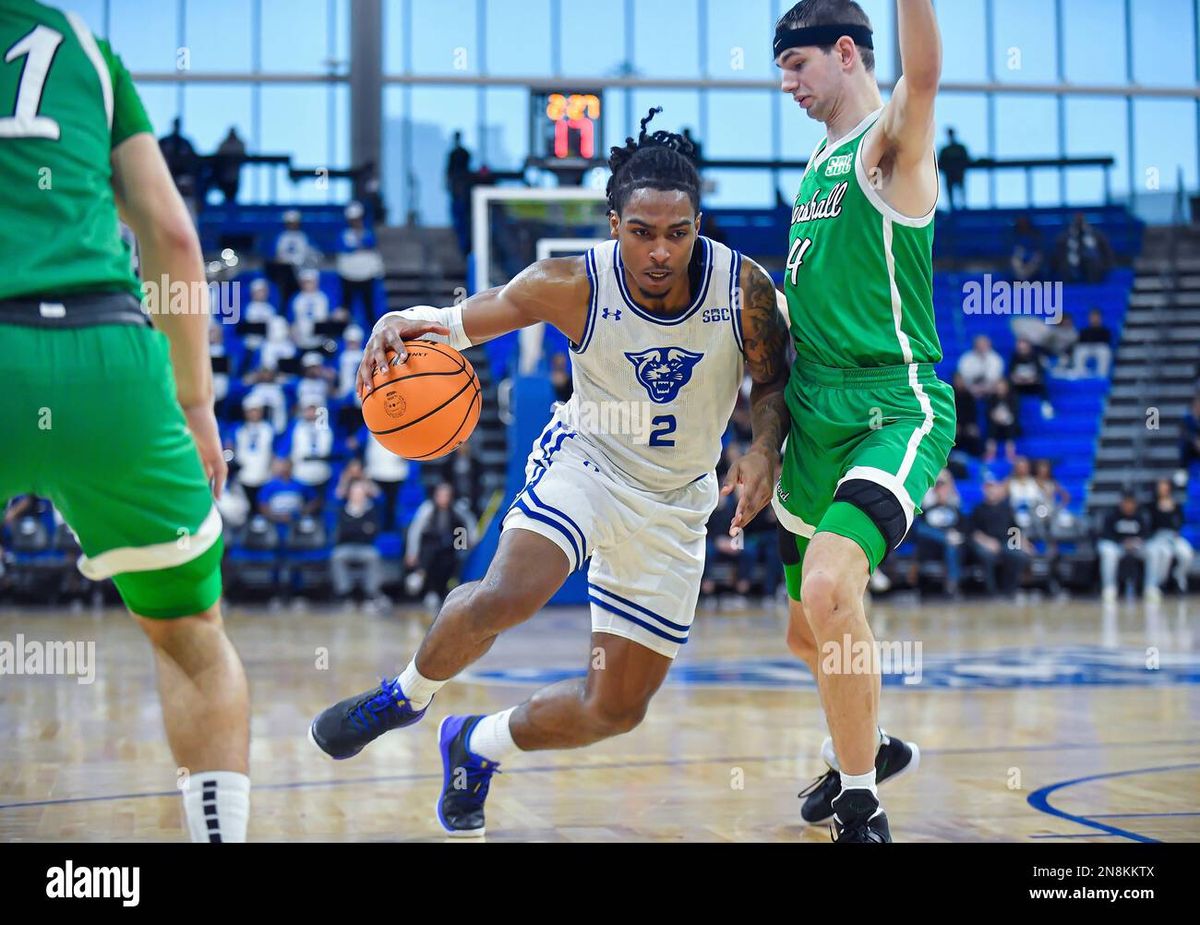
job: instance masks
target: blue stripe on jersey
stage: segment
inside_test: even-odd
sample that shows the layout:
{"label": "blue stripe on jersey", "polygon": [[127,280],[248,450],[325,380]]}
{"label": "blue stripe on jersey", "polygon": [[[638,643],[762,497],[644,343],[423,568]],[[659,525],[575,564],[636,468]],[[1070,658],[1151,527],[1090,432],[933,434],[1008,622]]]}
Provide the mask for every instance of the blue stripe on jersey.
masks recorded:
{"label": "blue stripe on jersey", "polygon": [[595,264],[594,248],[585,254],[585,268],[589,282],[589,289],[590,293],[584,332],[581,342],[578,347],[569,341],[569,347],[572,352],[580,354],[586,350],[595,328],[595,320],[597,313],[597,304],[599,288]]}
{"label": "blue stripe on jersey", "polygon": [[560,523],[535,510],[531,510],[526,504],[518,499],[516,506],[531,519],[537,521],[542,522],[558,531],[567,538],[575,554],[575,563],[571,570],[573,572],[579,569],[582,564],[579,547],[573,535]]}
{"label": "blue stripe on jersey", "polygon": [[654,625],[615,608],[609,603],[589,594],[589,601],[595,606],[612,613],[642,627],[655,635],[668,641],[684,645],[688,642],[687,636],[677,637],[666,632]]}
{"label": "blue stripe on jersey", "polygon": [[595,584],[589,582],[589,590],[602,594],[612,599],[625,607],[647,616],[657,621],[663,625],[686,635],[688,633],[689,627],[672,622],[633,602]]}
{"label": "blue stripe on jersey", "polygon": [[702,274],[702,283],[692,305],[680,316],[668,319],[647,312],[637,305],[627,288],[624,276],[624,266],[621,258],[619,242],[614,249],[615,254],[614,271],[618,287],[629,308],[638,316],[648,321],[665,326],[672,326],[680,324],[690,318],[705,300],[713,272],[713,249],[707,238],[699,237],[699,242],[703,249],[704,268]]}
{"label": "blue stripe on jersey", "polygon": [[537,509],[545,513],[554,515],[560,518],[572,527],[578,535],[581,562],[587,559],[587,543],[585,534],[576,522],[569,516],[560,510],[543,502],[534,490],[536,484],[532,482],[526,490],[527,500]]}
{"label": "blue stripe on jersey", "polygon": [[745,355],[742,325],[742,312],[744,305],[744,294],[740,290],[740,275],[742,259],[740,252],[732,251],[732,258],[730,288],[730,300],[732,323],[736,342],[740,351]]}
{"label": "blue stripe on jersey", "polygon": [[[543,465],[539,461],[539,467],[535,474],[527,480],[521,491],[516,496],[505,513],[504,517],[506,517],[516,505],[517,501],[531,488],[537,485],[541,479],[546,473],[550,467]],[[502,517],[501,522],[505,519]]]}

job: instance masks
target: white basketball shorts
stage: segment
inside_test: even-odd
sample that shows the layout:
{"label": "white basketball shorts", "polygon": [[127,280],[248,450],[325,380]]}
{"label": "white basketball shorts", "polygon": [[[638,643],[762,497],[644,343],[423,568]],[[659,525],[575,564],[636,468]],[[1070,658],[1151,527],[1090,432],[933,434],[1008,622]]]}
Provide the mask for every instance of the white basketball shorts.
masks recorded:
{"label": "white basketball shorts", "polygon": [[679,647],[687,642],[697,603],[704,565],[707,522],[717,503],[719,487],[712,471],[687,486],[668,492],[650,492],[628,483],[577,436],[557,421],[548,426],[534,446],[526,466],[526,485],[504,517],[502,530],[521,529],[532,531],[555,543],[567,557],[572,571],[580,569],[589,558],[588,583],[592,630],[630,639],[668,658],[676,657]]}

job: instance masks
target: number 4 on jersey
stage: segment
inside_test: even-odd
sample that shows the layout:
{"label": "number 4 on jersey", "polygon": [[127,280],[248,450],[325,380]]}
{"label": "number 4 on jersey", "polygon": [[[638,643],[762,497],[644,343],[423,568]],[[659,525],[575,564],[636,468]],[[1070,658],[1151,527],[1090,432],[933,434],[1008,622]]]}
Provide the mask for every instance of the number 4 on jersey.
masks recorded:
{"label": "number 4 on jersey", "polygon": [[798,272],[803,263],[806,254],[813,244],[813,240],[809,238],[795,240],[790,248],[786,268],[787,273],[793,286],[797,284]]}

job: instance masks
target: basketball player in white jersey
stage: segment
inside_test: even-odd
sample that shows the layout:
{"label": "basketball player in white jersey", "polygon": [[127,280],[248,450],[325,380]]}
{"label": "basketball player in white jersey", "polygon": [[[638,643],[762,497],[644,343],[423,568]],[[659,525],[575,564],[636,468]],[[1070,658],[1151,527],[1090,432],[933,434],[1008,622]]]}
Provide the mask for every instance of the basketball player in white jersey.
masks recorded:
{"label": "basketball player in white jersey", "polygon": [[[383,732],[419,721],[438,689],[487,652],[499,633],[534,616],[573,572],[588,565],[593,653],[587,677],[550,684],[518,706],[490,716],[448,716],[438,732],[445,776],[437,816],[451,836],[482,836],[488,784],[497,766],[527,751],[580,747],[629,731],[639,725],[681,645],[688,641],[704,565],[706,524],[721,495],[741,488],[731,531],[735,536],[771,499],[788,419],[783,390],[788,374],[788,333],[773,283],[759,266],[700,234],[699,180],[690,143],[677,135],[645,130],[656,109],[643,122],[639,139],[612,151],[609,196],[612,239],[580,257],[541,260],[503,287],[478,294],[452,309],[416,308],[387,315],[375,326],[359,374],[361,387],[388,363],[386,351],[405,361],[403,340],[434,336],[460,349],[539,322],[555,326],[569,338],[573,355],[574,395],[556,411],[528,457],[526,485],[505,516],[499,548],[484,578],[453,590],[412,661],[397,678],[327,709],[311,724],[311,739],[332,758],[349,758]],[[747,368],[752,378],[753,446],[718,487],[715,474],[722,438]]]}

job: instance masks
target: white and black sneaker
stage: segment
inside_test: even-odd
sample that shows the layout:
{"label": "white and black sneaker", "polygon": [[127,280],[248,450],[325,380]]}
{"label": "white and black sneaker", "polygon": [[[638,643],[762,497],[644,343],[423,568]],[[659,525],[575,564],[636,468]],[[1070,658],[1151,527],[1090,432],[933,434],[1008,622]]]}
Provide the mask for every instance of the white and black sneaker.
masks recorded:
{"label": "white and black sneaker", "polygon": [[892,843],[886,815],[881,808],[878,800],[869,790],[856,788],[843,791],[833,801],[835,834],[833,840],[838,843]]}
{"label": "white and black sneaker", "polygon": [[[841,791],[841,780],[831,738],[826,737],[822,745],[821,754],[830,770],[816,779],[797,796],[805,798],[801,811],[802,820],[809,825],[823,825],[832,821],[834,816],[833,801]],[[920,751],[915,743],[907,743],[880,730],[882,739],[876,755],[875,764],[877,785],[897,779],[917,769],[920,763]]]}

